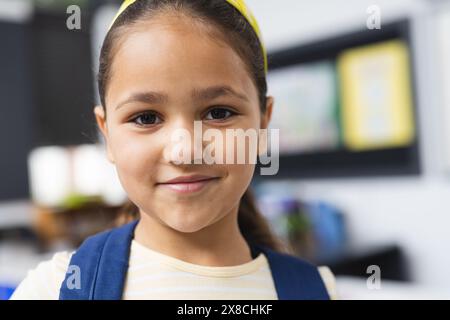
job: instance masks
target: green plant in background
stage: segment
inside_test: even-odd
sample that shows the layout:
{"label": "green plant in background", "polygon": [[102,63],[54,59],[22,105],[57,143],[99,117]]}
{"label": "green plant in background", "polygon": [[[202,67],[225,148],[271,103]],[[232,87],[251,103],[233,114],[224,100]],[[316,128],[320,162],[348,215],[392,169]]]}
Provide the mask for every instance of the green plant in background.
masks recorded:
{"label": "green plant in background", "polygon": [[296,212],[288,214],[285,216],[286,222],[286,226],[287,234],[290,235],[309,232],[311,225],[309,221],[304,213],[300,211],[301,212]]}
{"label": "green plant in background", "polygon": [[296,254],[304,258],[309,259],[314,258],[314,241],[312,233],[312,225],[309,219],[307,214],[302,210],[299,207],[298,210],[292,211],[285,215],[284,219],[285,221],[286,233],[289,244]]}
{"label": "green plant in background", "polygon": [[86,205],[95,204],[99,204],[103,203],[103,200],[101,196],[89,196],[81,194],[73,193],[71,193],[62,201],[61,206],[65,209],[71,210],[78,209],[85,207]]}

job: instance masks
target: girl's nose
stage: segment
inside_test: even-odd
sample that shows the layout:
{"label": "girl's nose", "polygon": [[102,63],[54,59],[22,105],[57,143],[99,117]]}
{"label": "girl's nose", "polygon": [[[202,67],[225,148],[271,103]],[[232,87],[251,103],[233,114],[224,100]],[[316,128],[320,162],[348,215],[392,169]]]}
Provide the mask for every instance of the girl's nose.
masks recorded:
{"label": "girl's nose", "polygon": [[166,162],[178,165],[182,165],[201,164],[203,159],[202,121],[198,121],[181,119],[168,126],[168,132],[166,140],[164,143],[164,157]]}

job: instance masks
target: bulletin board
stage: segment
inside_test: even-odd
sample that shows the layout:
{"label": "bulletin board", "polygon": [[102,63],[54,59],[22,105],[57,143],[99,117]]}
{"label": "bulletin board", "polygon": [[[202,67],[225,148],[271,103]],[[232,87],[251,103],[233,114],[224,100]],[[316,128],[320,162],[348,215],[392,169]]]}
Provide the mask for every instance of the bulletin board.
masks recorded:
{"label": "bulletin board", "polygon": [[407,19],[383,25],[381,29],[357,31],[340,36],[269,53],[268,94],[274,96],[275,104],[270,127],[280,129],[280,156],[279,171],[274,178],[297,177],[317,178],[362,176],[419,175],[420,171],[419,147],[413,62],[414,60],[410,36],[410,23]]}

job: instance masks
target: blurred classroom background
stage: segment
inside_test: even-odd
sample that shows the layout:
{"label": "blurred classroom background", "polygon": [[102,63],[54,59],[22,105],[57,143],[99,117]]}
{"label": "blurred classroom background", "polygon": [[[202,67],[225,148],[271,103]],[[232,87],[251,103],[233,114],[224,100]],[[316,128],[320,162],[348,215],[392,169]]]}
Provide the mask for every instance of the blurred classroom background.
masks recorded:
{"label": "blurred classroom background", "polygon": [[[256,176],[252,184],[262,211],[268,218],[275,232],[294,248],[297,254],[317,264],[330,266],[337,279],[338,295],[343,299],[450,299],[450,75],[450,0],[246,0],[260,24],[269,54],[268,92],[276,98],[271,128],[280,128],[280,172],[274,176]],[[113,167],[107,161],[95,124],[92,107],[98,102],[95,79],[99,49],[107,28],[121,1],[93,0],[0,0],[0,146],[2,155],[0,159],[0,299],[7,299],[27,271],[59,250],[72,250],[87,236],[109,227],[126,199]],[[67,28],[67,18],[81,8],[81,30]]]}

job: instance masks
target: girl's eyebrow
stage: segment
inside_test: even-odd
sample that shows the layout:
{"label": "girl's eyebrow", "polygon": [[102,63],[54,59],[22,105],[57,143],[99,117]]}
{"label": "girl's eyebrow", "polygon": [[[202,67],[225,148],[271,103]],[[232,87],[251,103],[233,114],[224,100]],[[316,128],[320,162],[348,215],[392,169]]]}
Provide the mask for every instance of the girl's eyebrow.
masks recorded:
{"label": "girl's eyebrow", "polygon": [[130,96],[116,106],[115,110],[117,110],[123,106],[124,105],[131,102],[142,102],[148,104],[163,104],[167,103],[168,99],[168,95],[163,93],[150,91],[148,92],[139,92],[131,94]]}
{"label": "girl's eyebrow", "polygon": [[226,96],[230,95],[242,100],[249,102],[249,100],[246,95],[235,90],[231,87],[226,85],[221,85],[217,86],[214,86],[203,89],[194,89],[192,93],[193,100],[199,100],[203,101],[208,100],[212,100],[219,97]]}
{"label": "girl's eyebrow", "polygon": [[[213,99],[224,96],[233,96],[239,99],[244,101],[249,102],[249,99],[246,95],[235,90],[231,87],[226,85],[219,85],[201,89],[193,89],[191,95],[194,100],[201,101],[213,100]],[[126,99],[118,104],[115,109],[116,111],[124,105],[131,102],[142,102],[148,104],[158,104],[162,105],[168,102],[169,98],[167,94],[160,92],[149,91],[147,92],[139,92],[132,94]]]}

